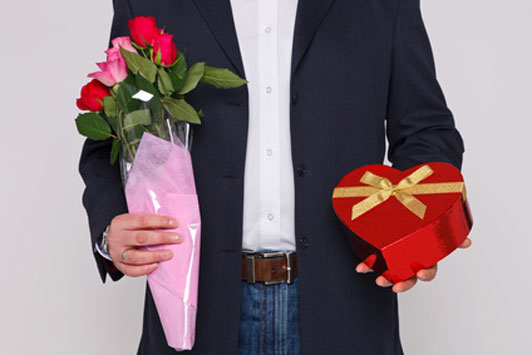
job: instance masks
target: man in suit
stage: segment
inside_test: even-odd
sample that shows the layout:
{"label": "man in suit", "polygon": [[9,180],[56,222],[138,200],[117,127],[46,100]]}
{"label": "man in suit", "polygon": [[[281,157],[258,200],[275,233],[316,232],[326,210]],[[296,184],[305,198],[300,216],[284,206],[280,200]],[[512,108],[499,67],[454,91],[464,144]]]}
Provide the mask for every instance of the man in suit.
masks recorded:
{"label": "man in suit", "polygon": [[[202,216],[202,239],[196,343],[191,353],[204,354],[256,353],[355,354],[402,354],[398,326],[396,293],[412,288],[418,279],[429,281],[436,275],[436,266],[420,271],[415,278],[392,286],[381,277],[375,279],[367,266],[354,258],[331,206],[332,190],[341,177],[358,166],[383,163],[386,136],[389,142],[388,158],[396,169],[405,169],[428,161],[444,161],[461,168],[463,144],[436,78],[433,57],[417,0],[115,0],[111,38],[128,34],[127,21],[136,16],[154,16],[167,32],[175,35],[177,46],[186,53],[188,62],[206,61],[210,66],[227,67],[248,80],[248,85],[225,91],[201,85],[186,97],[191,104],[206,113],[202,126],[195,129],[192,155]],[[151,252],[136,250],[141,245],[180,243],[179,235],[154,230],[175,227],[180,216],[128,215],[117,165],[109,165],[109,143],[86,140],[80,161],[80,171],[86,184],[83,201],[88,213],[94,254],[103,282],[108,274],[115,282],[124,275],[139,276],[151,272],[160,262],[173,256],[163,251]],[[175,354],[166,342],[150,290],[147,285],[142,336],[138,354]]]}

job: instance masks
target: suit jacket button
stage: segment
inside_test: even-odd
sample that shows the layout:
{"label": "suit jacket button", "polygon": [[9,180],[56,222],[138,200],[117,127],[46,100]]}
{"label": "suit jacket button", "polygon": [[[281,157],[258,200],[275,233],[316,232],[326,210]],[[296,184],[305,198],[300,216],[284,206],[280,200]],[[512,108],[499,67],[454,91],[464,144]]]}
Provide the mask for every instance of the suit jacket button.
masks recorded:
{"label": "suit jacket button", "polygon": [[295,105],[296,105],[298,97],[298,94],[296,93],[292,95],[292,104]]}
{"label": "suit jacket button", "polygon": [[306,249],[308,248],[310,243],[309,244],[309,239],[305,236],[306,237],[302,237],[299,239],[300,245],[300,246],[302,249]]}
{"label": "suit jacket button", "polygon": [[303,177],[306,173],[306,168],[304,164],[299,164],[296,169],[297,175],[301,177]]}

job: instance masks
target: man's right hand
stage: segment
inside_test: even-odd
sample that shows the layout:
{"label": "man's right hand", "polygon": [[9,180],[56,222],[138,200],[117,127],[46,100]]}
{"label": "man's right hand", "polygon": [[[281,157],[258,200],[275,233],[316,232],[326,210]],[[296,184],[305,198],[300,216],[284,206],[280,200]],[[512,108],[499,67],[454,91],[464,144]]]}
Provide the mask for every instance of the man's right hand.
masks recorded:
{"label": "man's right hand", "polygon": [[111,222],[108,235],[108,244],[109,254],[116,268],[126,275],[134,277],[145,275],[155,270],[158,266],[159,262],[171,259],[174,256],[170,250],[159,250],[153,251],[141,250],[136,247],[166,244],[177,244],[182,242],[182,237],[175,232],[159,231],[155,229],[174,229],[178,227],[178,221],[173,218],[164,216],[145,214],[125,214],[117,215]]}

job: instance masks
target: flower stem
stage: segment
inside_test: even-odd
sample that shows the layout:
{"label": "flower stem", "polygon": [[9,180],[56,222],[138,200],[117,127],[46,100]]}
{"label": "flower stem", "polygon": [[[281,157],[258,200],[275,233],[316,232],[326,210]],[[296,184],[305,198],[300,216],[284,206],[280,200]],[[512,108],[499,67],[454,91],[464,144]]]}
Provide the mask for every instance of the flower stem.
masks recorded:
{"label": "flower stem", "polygon": [[135,155],[131,149],[132,148],[127,140],[124,130],[123,124],[122,121],[123,112],[121,111],[119,111],[119,115],[118,120],[120,131],[121,136],[132,162],[134,159]]}

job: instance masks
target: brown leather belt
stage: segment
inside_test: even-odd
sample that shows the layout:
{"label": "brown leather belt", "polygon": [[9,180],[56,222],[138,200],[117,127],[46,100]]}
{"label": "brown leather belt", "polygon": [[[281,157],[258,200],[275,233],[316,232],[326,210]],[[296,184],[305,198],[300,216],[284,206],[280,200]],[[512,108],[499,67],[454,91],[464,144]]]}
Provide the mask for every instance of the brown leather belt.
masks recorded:
{"label": "brown leather belt", "polygon": [[296,254],[293,252],[260,252],[255,254],[246,253],[242,253],[242,280],[252,283],[259,282],[263,282],[267,285],[271,284],[284,283],[290,284],[297,275],[297,263]]}

